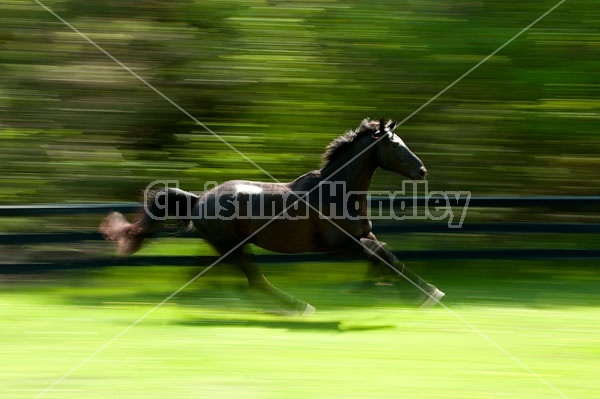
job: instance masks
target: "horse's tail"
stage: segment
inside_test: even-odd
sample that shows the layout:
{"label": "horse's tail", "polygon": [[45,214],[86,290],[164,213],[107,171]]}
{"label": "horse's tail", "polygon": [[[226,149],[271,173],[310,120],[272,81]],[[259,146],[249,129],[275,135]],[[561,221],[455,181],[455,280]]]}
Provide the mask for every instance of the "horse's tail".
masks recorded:
{"label": "horse's tail", "polygon": [[105,239],[113,241],[117,244],[117,254],[122,255],[131,255],[140,249],[145,238],[152,236],[156,231],[158,223],[165,220],[175,220],[182,224],[189,224],[192,218],[192,211],[199,198],[197,195],[179,189],[168,188],[157,191],[146,194],[144,206],[140,211],[140,215],[135,222],[131,223],[119,212],[114,212],[105,217],[99,228]]}

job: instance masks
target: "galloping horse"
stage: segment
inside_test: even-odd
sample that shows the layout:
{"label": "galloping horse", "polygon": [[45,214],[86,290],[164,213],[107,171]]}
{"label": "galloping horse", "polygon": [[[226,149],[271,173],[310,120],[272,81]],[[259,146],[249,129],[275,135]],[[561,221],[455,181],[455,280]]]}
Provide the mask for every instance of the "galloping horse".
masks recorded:
{"label": "galloping horse", "polygon": [[119,254],[129,255],[137,251],[145,238],[150,237],[157,229],[159,220],[174,219],[186,224],[192,223],[198,235],[209,243],[231,263],[239,265],[247,277],[249,284],[273,296],[296,311],[307,314],[314,312],[313,306],[282,291],[271,284],[252,261],[247,244],[251,243],[271,251],[286,253],[317,252],[362,256],[370,261],[373,267],[380,269],[391,268],[417,286],[427,297],[424,304],[436,304],[445,294],[404,267],[373,234],[367,212],[367,194],[374,172],[378,167],[401,174],[413,180],[425,179],[427,171],[422,162],[393,131],[397,124],[392,121],[372,121],[365,118],[357,129],[345,133],[331,142],[323,155],[322,169],[309,172],[288,183],[270,183],[240,180],[228,181],[212,189],[197,195],[178,189],[168,188],[160,190],[147,197],[141,216],[136,222],[130,223],[118,212],[106,216],[99,229],[107,239],[116,241]]}

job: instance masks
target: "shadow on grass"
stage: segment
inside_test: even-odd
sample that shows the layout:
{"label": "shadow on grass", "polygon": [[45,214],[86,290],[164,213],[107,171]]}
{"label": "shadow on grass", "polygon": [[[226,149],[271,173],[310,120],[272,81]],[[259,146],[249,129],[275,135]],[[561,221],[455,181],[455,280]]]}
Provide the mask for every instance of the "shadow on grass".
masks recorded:
{"label": "shadow on grass", "polygon": [[367,331],[387,329],[395,329],[396,325],[347,325],[340,321],[330,320],[332,321],[315,321],[307,319],[267,320],[239,319],[198,318],[198,319],[183,321],[174,324],[195,327],[250,327],[276,329],[282,329],[288,331],[294,331],[298,332],[309,331],[349,332],[354,331]]}

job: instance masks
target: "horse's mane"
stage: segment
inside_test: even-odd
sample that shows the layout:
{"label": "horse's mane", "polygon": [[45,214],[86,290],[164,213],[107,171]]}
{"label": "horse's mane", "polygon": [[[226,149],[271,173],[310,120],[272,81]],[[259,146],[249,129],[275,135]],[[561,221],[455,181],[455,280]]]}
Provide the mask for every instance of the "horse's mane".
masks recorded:
{"label": "horse's mane", "polygon": [[335,139],[327,146],[325,151],[322,156],[322,168],[326,167],[337,160],[343,153],[347,152],[350,147],[357,139],[366,135],[372,134],[378,131],[379,125],[379,121],[372,121],[366,117],[357,129],[348,131]]}

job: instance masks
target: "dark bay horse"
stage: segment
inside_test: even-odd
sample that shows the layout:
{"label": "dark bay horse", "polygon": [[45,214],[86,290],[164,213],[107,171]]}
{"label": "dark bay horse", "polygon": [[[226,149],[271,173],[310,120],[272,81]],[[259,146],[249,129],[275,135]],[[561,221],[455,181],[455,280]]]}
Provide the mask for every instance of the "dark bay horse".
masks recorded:
{"label": "dark bay horse", "polygon": [[271,251],[286,253],[317,252],[360,256],[369,260],[375,269],[392,269],[411,282],[427,296],[424,304],[436,304],[445,294],[404,267],[373,234],[367,212],[367,194],[375,171],[378,167],[398,173],[414,180],[425,179],[427,171],[422,162],[393,131],[397,123],[364,119],[358,128],[337,138],[327,147],[320,170],[309,172],[288,183],[271,183],[237,180],[228,181],[212,189],[197,195],[178,189],[168,188],[157,191],[148,196],[140,218],[131,224],[120,214],[115,212],[107,216],[99,228],[105,237],[116,242],[118,252],[123,255],[132,254],[140,248],[143,240],[153,234],[161,220],[174,219],[185,224],[192,224],[199,236],[211,244],[230,263],[239,265],[247,277],[249,284],[273,296],[296,311],[310,314],[315,310],[310,304],[295,298],[272,285],[252,262],[247,244],[251,243]]}

